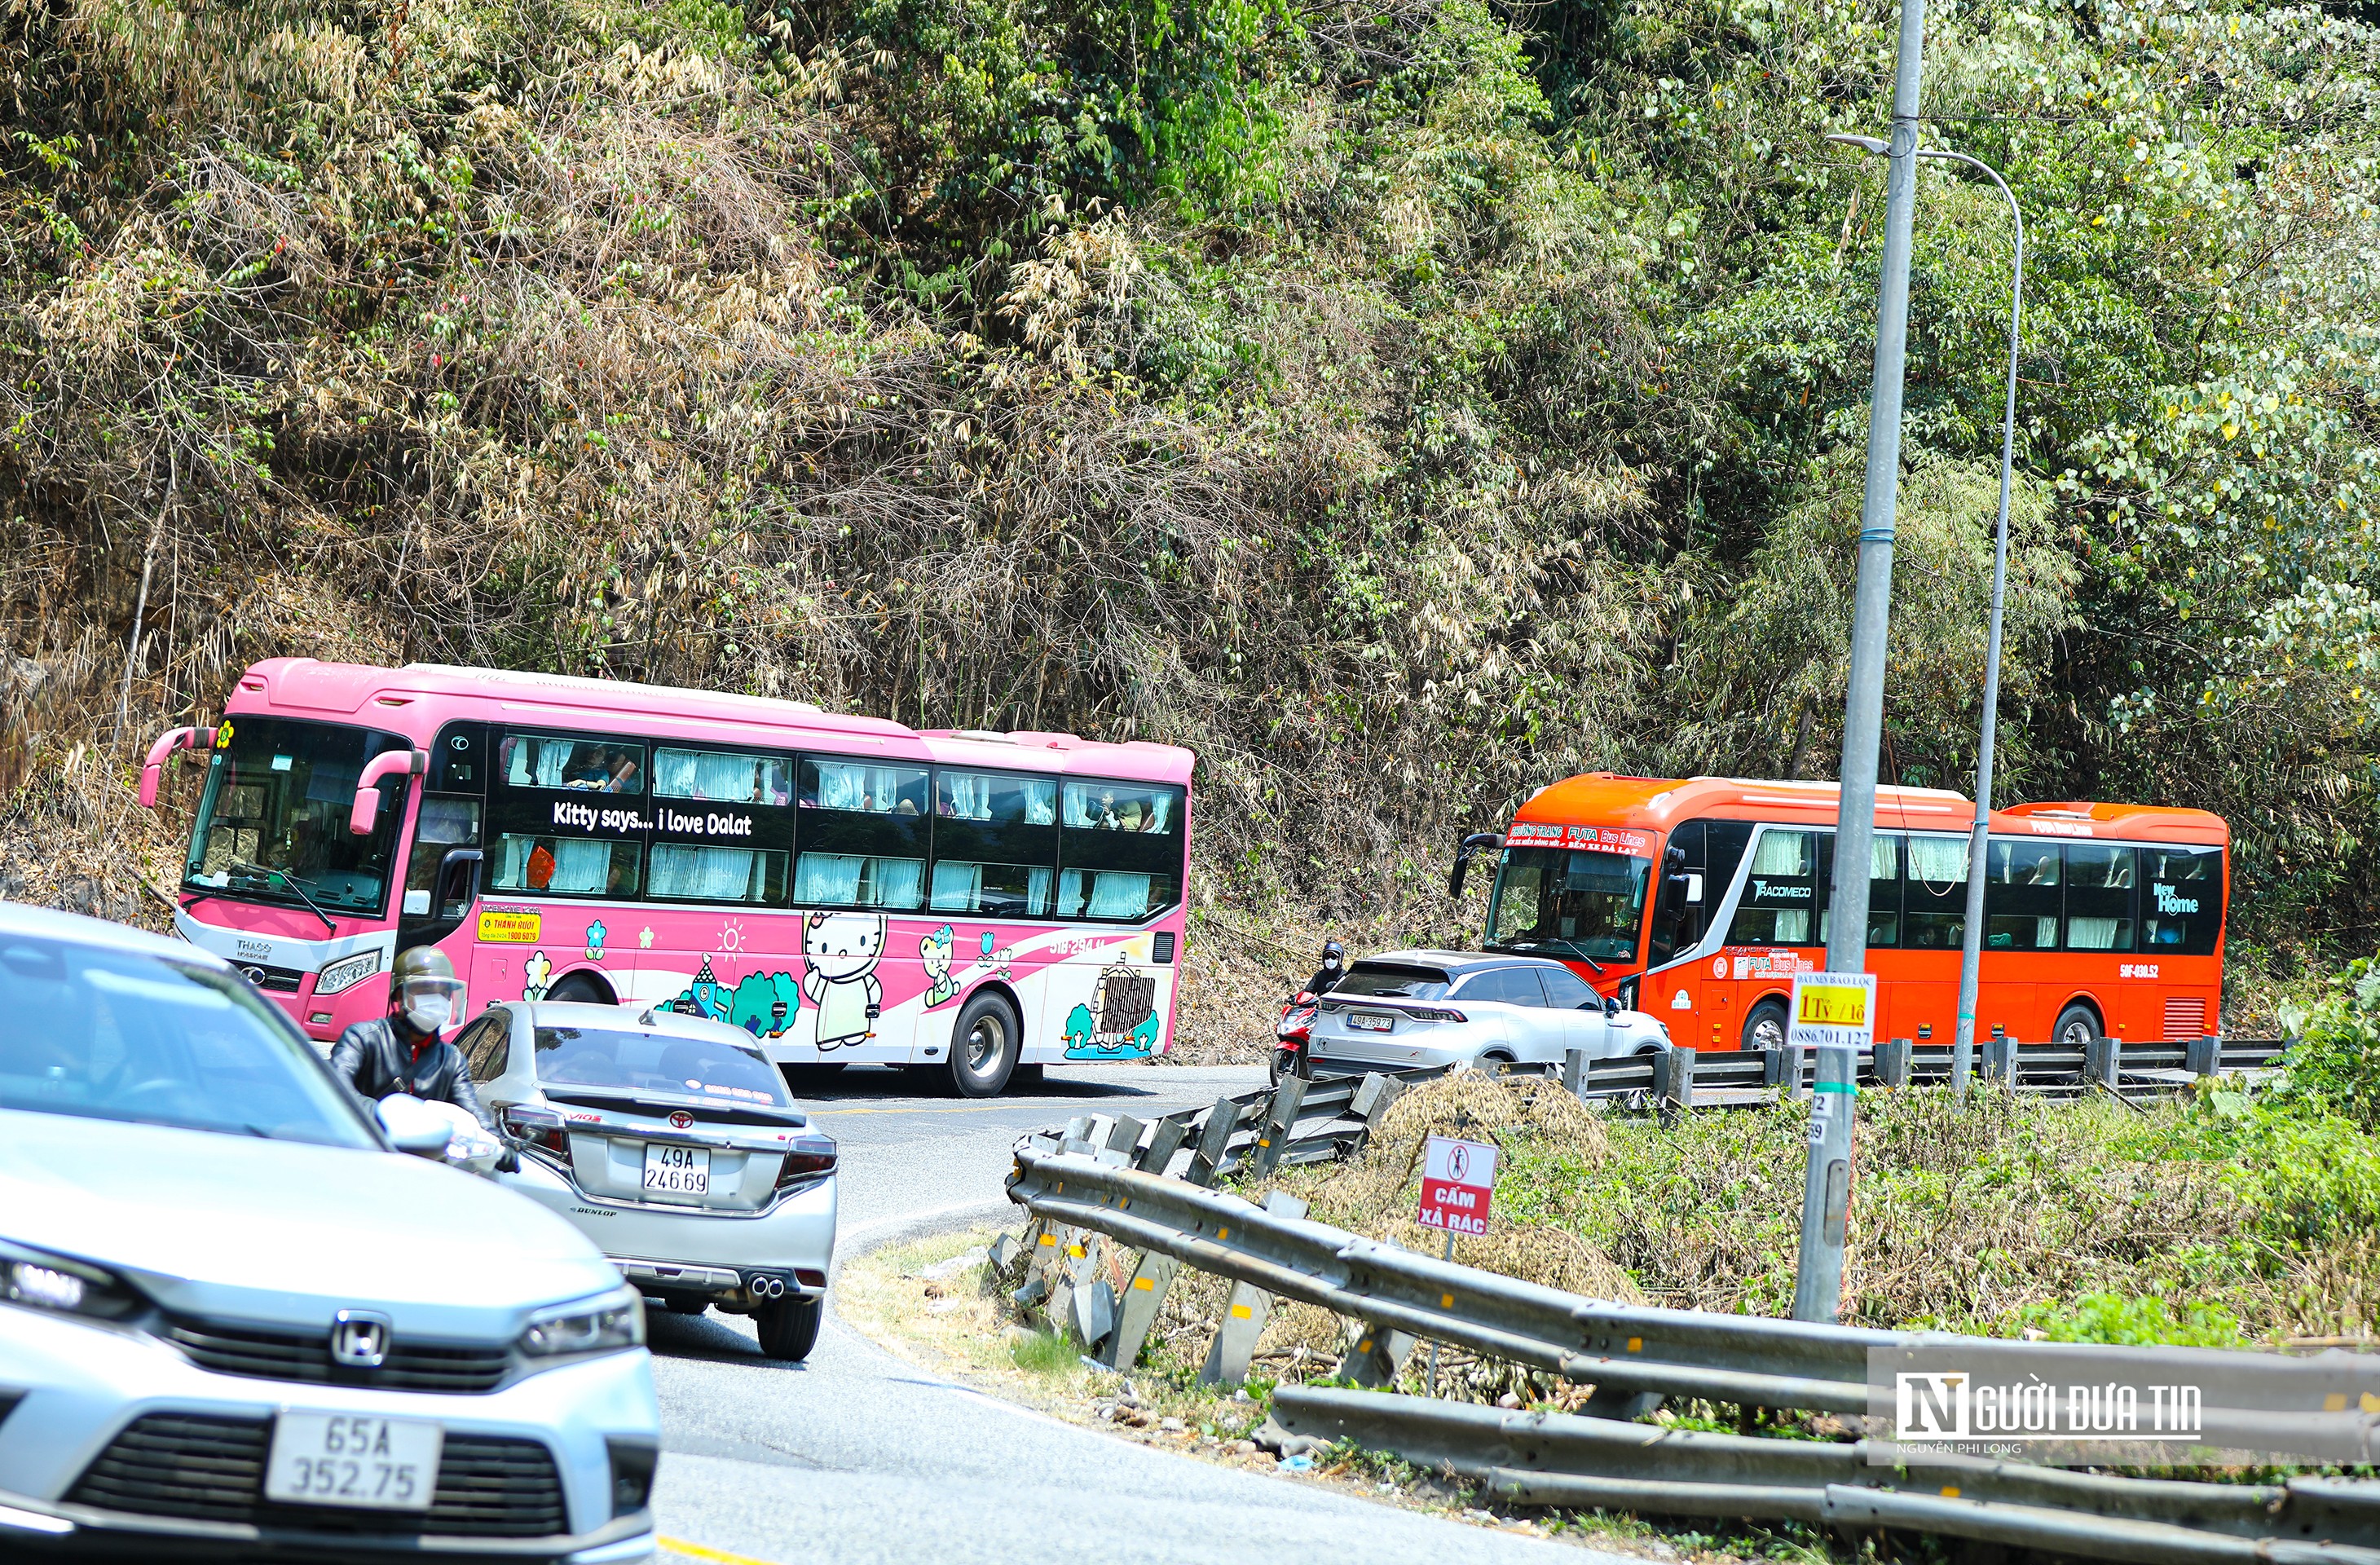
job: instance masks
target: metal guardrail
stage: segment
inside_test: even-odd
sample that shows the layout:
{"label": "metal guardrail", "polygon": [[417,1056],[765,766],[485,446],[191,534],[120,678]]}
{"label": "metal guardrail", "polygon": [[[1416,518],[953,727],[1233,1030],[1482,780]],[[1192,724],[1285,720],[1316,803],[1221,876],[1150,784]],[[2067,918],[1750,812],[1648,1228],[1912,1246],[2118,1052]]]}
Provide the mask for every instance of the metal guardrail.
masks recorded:
{"label": "metal guardrail", "polygon": [[[1409,1086],[1448,1073],[1439,1069],[1296,1078],[1146,1122],[1128,1116],[1083,1116],[1041,1134],[1050,1146],[1081,1151],[1118,1150],[1133,1165],[1164,1173],[1186,1159],[1185,1177],[1206,1184],[1230,1172],[1266,1175],[1275,1169],[1345,1158],[1361,1149],[1386,1108]],[[1803,1060],[1797,1087],[1794,1052],[1698,1050],[1676,1047],[1645,1054],[1592,1058],[1573,1049],[1560,1065],[1512,1066],[1514,1074],[1553,1076],[1583,1101],[1632,1109],[1755,1107],[1807,1087],[1815,1076],[1815,1062]],[[2138,1045],[2101,1038],[2083,1049],[1985,1040],[1983,1074],[2028,1095],[2073,1096],[2104,1088],[2118,1095],[2179,1090],[2200,1077],[2271,1069],[2292,1040],[2205,1040]],[[1949,1078],[1949,1046],[1891,1040],[1860,1057],[1860,1082],[1887,1086],[1940,1085]]]}
{"label": "metal guardrail", "polygon": [[[1413,1253],[1306,1219],[1293,1202],[1271,1210],[1196,1183],[1132,1167],[1119,1148],[1089,1156],[1029,1142],[1018,1149],[1008,1193],[1035,1215],[1033,1253],[1086,1260],[1094,1233],[1141,1251],[1104,1362],[1129,1365],[1177,1268],[1184,1264],[1237,1283],[1208,1362],[1208,1378],[1239,1378],[1272,1296],[1315,1304],[1362,1323],[1339,1375],[1372,1387],[1390,1381],[1415,1340],[1431,1338],[1595,1387],[1589,1411],[1630,1409],[1664,1397],[1867,1416],[1870,1350],[1943,1348],[1977,1341],[1941,1333],[1897,1332],[1598,1301]],[[1864,1446],[1681,1432],[1588,1416],[1524,1413],[1374,1393],[1286,1388],[1274,1393],[1274,1420],[1287,1438],[1349,1438],[1475,1478],[1507,1498],[1530,1503],[1693,1515],[1794,1518],[1845,1525],[1895,1527],[2126,1560],[2380,1562],[2380,1485],[2299,1480],[2265,1487],[2122,1479],[1989,1462],[1906,1470],[1869,1465]],[[2179,1347],[2164,1351],[2177,1378],[2256,1358],[2267,1376],[2301,1367],[2302,1412],[2204,1409],[2207,1443],[2287,1450],[2292,1429],[2350,1440],[2368,1461],[2380,1446],[2380,1357],[2325,1353],[2302,1360]],[[2094,1344],[1991,1342],[1995,1354],[2055,1385],[2079,1373]],[[1077,1265],[1073,1287],[1089,1288],[1096,1265]]]}
{"label": "metal guardrail", "polygon": [[1282,1386],[1271,1396],[1271,1418],[1283,1437],[1329,1445],[1344,1439],[1479,1482],[1493,1496],[1524,1504],[1911,1530],[2152,1565],[2173,1561],[2380,1561],[2380,1485],[2301,1476],[2276,1486],[2134,1479],[1966,1458],[1914,1469],[1871,1462],[1867,1442],[1832,1443],[1689,1431],[1571,1414],[1523,1412],[1365,1391]]}

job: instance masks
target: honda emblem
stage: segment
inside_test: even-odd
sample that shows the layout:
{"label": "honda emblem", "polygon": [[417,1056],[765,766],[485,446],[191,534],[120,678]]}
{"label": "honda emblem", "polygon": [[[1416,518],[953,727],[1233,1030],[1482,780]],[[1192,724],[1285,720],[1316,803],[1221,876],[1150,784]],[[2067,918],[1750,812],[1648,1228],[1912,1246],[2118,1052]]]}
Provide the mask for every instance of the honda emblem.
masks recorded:
{"label": "honda emblem", "polygon": [[335,1316],[330,1341],[331,1356],[339,1365],[352,1368],[375,1369],[382,1365],[387,1355],[391,1324],[387,1316],[366,1311],[342,1310]]}
{"label": "honda emblem", "polygon": [[683,1130],[691,1128],[695,1122],[694,1117],[689,1112],[683,1110],[670,1112],[668,1122],[673,1128]]}

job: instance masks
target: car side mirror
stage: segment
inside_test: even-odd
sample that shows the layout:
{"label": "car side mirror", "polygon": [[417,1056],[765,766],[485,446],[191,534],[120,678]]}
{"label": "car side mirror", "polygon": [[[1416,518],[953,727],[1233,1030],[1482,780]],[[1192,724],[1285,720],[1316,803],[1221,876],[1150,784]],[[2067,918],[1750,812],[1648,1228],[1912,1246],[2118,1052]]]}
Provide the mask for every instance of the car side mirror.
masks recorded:
{"label": "car side mirror", "polygon": [[402,1094],[380,1100],[374,1107],[381,1123],[397,1152],[443,1161],[452,1137],[452,1127],[446,1119],[417,1098]]}
{"label": "car side mirror", "polygon": [[1602,1008],[1607,1018],[1617,1017],[1623,1008],[1617,997],[1605,997]]}

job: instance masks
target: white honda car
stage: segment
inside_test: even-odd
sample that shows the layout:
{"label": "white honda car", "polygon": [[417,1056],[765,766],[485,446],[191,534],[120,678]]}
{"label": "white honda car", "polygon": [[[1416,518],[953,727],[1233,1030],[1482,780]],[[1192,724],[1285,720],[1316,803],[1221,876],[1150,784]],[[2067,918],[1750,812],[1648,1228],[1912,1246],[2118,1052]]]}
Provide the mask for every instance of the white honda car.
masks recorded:
{"label": "white honda car", "polygon": [[1312,1069],[1318,1074],[1436,1068],[1458,1064],[1559,1066],[1572,1049],[1592,1058],[1658,1052],[1671,1041],[1659,1019],[1609,1001],[1560,962],[1533,957],[1440,951],[1399,951],[1358,960],[1319,1004],[1309,1044]]}
{"label": "white honda car", "polygon": [[746,1031],[710,1019],[653,1009],[575,1002],[525,1001],[495,1004],[456,1036],[483,1098],[520,1146],[519,1168],[502,1180],[569,1220],[608,1254],[629,1281],[675,1313],[698,1315],[710,1308],[753,1316],[763,1353],[789,1362],[807,1358],[820,1331],[837,1223],[836,1143],[815,1130],[788,1093],[782,1074]]}
{"label": "white honda car", "polygon": [[648,1559],[655,1546],[649,1497],[659,1448],[658,1409],[638,1293],[572,1227],[491,1183],[439,1164],[449,1137],[442,1123],[398,1145],[287,1020],[224,963],[184,944],[100,921],[0,904],[0,1559],[92,1550],[144,1559],[490,1555],[588,1565]]}

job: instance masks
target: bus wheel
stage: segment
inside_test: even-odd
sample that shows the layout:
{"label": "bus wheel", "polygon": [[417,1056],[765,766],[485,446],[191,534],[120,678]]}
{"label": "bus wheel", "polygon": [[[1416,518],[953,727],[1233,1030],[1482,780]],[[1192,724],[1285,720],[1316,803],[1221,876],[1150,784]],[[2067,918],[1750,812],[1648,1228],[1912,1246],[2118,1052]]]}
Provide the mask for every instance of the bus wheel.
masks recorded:
{"label": "bus wheel", "polygon": [[1742,1029],[1742,1048],[1746,1050],[1774,1050],[1785,1048],[1788,1033],[1789,1013],[1784,1001],[1772,997],[1757,1003],[1748,1014]]}
{"label": "bus wheel", "polygon": [[574,974],[565,978],[552,989],[544,998],[549,1001],[601,1004],[616,1004],[615,997],[598,980],[584,974]]}
{"label": "bus wheel", "polygon": [[2055,1025],[2054,1040],[2062,1048],[2083,1049],[2090,1039],[2102,1035],[2102,1024],[2095,1010],[2087,1004],[2078,1002],[2068,1005],[2060,1013]]}
{"label": "bus wheel", "polygon": [[1021,1028],[1009,1004],[997,994],[979,994],[963,1010],[954,1027],[949,1070],[953,1086],[962,1097],[987,1098],[1000,1094],[1016,1066],[1021,1049]]}

